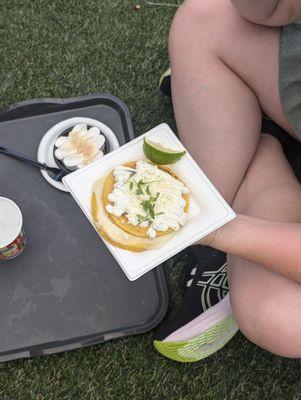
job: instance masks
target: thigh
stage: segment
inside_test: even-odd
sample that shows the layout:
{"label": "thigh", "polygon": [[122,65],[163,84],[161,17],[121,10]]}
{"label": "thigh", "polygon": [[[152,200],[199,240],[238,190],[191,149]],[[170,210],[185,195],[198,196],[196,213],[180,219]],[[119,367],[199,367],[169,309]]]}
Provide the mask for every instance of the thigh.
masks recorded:
{"label": "thigh", "polygon": [[[290,133],[293,133],[282,109],[279,92],[279,52],[280,28],[274,28],[258,25],[250,22],[241,17],[233,6],[230,0],[186,0],[183,6],[179,9],[172,26],[171,33],[176,28],[184,42],[181,47],[183,63],[188,71],[200,64],[206,63],[205,52],[209,50],[214,53],[254,91],[264,112],[272,119]],[[170,54],[172,59],[173,48],[177,45],[177,41],[172,41]],[[225,108],[232,105],[225,104]]]}

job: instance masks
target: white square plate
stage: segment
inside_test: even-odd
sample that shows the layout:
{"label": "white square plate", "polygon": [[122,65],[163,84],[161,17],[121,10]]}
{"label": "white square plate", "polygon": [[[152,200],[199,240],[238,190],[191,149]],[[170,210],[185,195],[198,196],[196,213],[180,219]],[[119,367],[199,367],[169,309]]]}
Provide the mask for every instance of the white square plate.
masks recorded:
{"label": "white square plate", "polygon": [[[135,280],[174,255],[195,242],[235,218],[235,213],[222,197],[192,158],[187,152],[181,160],[171,167],[190,190],[190,208],[186,225],[180,229],[172,239],[160,249],[146,251],[139,253],[132,252],[115,247],[104,241],[107,246],[123,270],[129,280]],[[66,176],[63,181],[82,210],[94,227],[90,204],[93,184],[98,179],[106,175],[117,166],[129,161],[145,158],[143,151],[143,137],[148,137],[169,147],[183,150],[183,146],[167,124],[161,124],[152,130],[108,154],[100,160]]]}

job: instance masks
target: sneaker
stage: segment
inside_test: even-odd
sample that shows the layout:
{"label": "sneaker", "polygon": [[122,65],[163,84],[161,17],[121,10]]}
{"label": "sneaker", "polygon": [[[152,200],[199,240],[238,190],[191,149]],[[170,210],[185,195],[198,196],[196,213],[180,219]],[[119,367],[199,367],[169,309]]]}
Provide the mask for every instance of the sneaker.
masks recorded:
{"label": "sneaker", "polygon": [[169,68],[162,74],[159,80],[159,87],[163,94],[169,97],[171,97],[171,69]]}
{"label": "sneaker", "polygon": [[238,331],[238,327],[233,317],[229,296],[229,289],[228,285],[226,255],[222,253],[209,248],[205,249],[201,246],[191,246],[192,265],[187,268],[182,304],[178,313],[172,320],[163,322],[159,327],[155,333],[154,347],[164,356],[173,360],[181,362],[194,362],[205,358],[222,348]]}

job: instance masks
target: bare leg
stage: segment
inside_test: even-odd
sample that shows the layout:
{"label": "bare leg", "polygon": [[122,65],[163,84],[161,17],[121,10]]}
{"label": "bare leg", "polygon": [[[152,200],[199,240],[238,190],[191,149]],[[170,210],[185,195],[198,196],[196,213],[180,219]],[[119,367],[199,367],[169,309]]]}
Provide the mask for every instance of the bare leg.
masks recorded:
{"label": "bare leg", "polygon": [[172,88],[174,109],[179,132],[182,140],[197,161],[228,201],[232,202],[258,144],[261,122],[261,112],[260,107],[285,129],[290,130],[281,109],[278,91],[278,65],[279,29],[267,28],[250,23],[239,16],[229,0],[187,0],[179,10],[173,22],[170,34],[170,54],[172,73]]}
{"label": "bare leg", "polygon": [[[301,285],[260,266],[236,257],[228,256],[228,269],[230,273],[231,302],[235,318],[242,332],[254,343],[276,354],[289,357],[301,357]],[[235,199],[234,208],[240,213],[247,215],[268,219],[287,222],[301,222],[301,187],[297,181],[287,161],[277,140],[269,136],[263,136],[258,149]]]}
{"label": "bare leg", "polygon": [[[260,128],[260,107],[275,121],[287,131],[292,133],[281,108],[278,90],[278,75],[279,29],[262,27],[248,22],[239,16],[228,0],[186,0],[174,20],[170,35],[170,53],[172,72],[172,88],[174,107],[178,128],[183,141],[196,160],[216,185],[227,200],[231,203],[239,189],[234,205],[242,212],[277,220],[301,221],[300,189],[277,143],[272,139],[264,139],[241,188],[239,188],[258,145]],[[230,256],[229,261],[232,305],[240,327],[249,339],[272,352],[291,357],[301,357],[301,293],[299,285],[262,267]]]}

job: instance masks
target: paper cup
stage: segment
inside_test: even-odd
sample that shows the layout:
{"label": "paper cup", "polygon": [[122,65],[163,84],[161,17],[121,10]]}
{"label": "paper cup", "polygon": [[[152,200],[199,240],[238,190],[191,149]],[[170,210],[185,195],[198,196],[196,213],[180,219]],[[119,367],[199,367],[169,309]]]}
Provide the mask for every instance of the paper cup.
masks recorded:
{"label": "paper cup", "polygon": [[0,260],[8,260],[12,259],[16,257],[22,253],[26,245],[26,239],[23,227],[23,220],[21,212],[18,206],[11,200],[4,197],[0,197]]}

